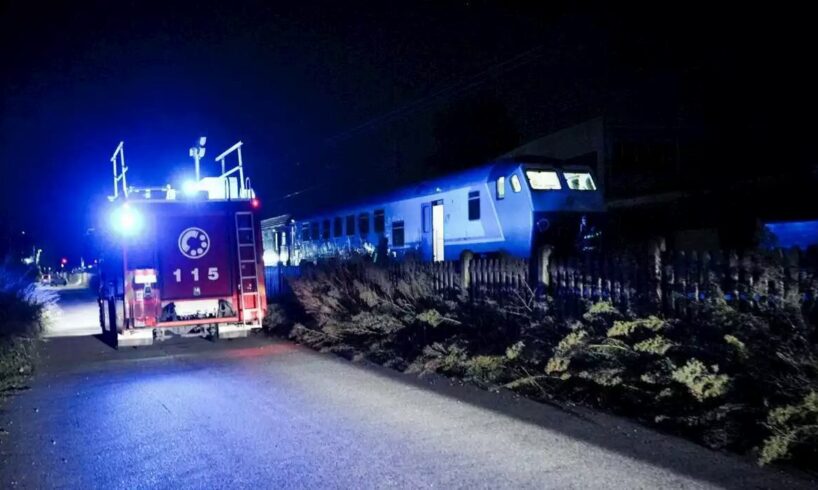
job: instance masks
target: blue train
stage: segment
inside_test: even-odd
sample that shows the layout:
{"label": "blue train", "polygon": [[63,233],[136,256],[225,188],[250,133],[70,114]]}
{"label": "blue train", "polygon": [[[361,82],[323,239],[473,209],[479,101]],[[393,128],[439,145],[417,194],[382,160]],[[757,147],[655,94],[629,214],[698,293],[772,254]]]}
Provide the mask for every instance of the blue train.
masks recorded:
{"label": "blue train", "polygon": [[363,253],[401,257],[410,254],[427,261],[456,260],[467,249],[477,255],[504,254],[527,258],[542,245],[549,244],[559,249],[593,247],[600,237],[599,226],[605,210],[604,200],[588,167],[564,166],[553,159],[518,159],[499,160],[458,173],[428,181],[352,205],[297,220],[271,218],[264,232],[267,265],[281,262],[295,265],[301,261]]}

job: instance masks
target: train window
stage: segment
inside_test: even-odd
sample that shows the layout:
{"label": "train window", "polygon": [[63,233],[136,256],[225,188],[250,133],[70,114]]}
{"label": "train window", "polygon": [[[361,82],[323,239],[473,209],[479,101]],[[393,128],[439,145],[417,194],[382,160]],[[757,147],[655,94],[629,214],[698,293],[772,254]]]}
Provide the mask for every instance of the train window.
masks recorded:
{"label": "train window", "polygon": [[561,189],[561,187],[557,173],[555,171],[527,170],[525,173],[530,185],[533,190],[556,190]]}
{"label": "train window", "polygon": [[310,230],[309,223],[303,223],[301,227],[301,239],[305,241],[311,240],[310,239]]}
{"label": "train window", "polygon": [[565,171],[564,176],[566,180],[568,188],[572,190],[591,191],[597,190],[595,184],[590,174],[586,172],[573,173]]}
{"label": "train window", "polygon": [[519,178],[516,174],[511,176],[510,181],[511,186],[513,191],[516,193],[520,192],[522,188]]}
{"label": "train window", "polygon": [[470,221],[479,220],[480,218],[480,195],[479,191],[470,191],[468,197],[468,218]]}
{"label": "train window", "polygon": [[317,240],[320,238],[319,229],[319,223],[317,222],[312,222],[311,225],[310,235],[313,240]]}
{"label": "train window", "polygon": [[422,204],[422,229],[423,233],[429,233],[431,230],[431,204]]}
{"label": "train window", "polygon": [[394,247],[400,247],[404,246],[405,242],[404,227],[404,221],[400,220],[401,221],[392,221],[392,243]]}
{"label": "train window", "polygon": [[322,237],[325,241],[326,240],[330,238],[330,220],[327,219],[323,221],[322,233]]}
{"label": "train window", "polygon": [[385,220],[384,209],[374,210],[374,231],[377,233],[383,233],[385,230]]}
{"label": "train window", "polygon": [[499,200],[504,198],[505,194],[505,178],[506,177],[502,176],[497,179],[496,186],[496,198]]}
{"label": "train window", "polygon": [[359,232],[361,236],[366,236],[369,232],[369,213],[363,213],[359,215]]}
{"label": "train window", "polygon": [[354,235],[355,233],[355,216],[353,215],[348,215],[346,218],[346,234],[349,235]]}
{"label": "train window", "polygon": [[342,236],[343,232],[343,223],[341,217],[335,217],[333,223],[333,235],[334,237],[338,237]]}

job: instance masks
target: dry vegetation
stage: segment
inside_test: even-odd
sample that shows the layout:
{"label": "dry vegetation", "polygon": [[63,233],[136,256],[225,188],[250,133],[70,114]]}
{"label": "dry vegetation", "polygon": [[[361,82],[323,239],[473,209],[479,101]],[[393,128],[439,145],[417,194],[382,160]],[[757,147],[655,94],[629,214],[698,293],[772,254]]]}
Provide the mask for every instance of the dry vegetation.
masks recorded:
{"label": "dry vegetation", "polygon": [[489,389],[507,388],[536,399],[556,399],[604,408],[694,439],[710,447],[754,454],[762,464],[789,458],[801,467],[814,467],[818,456],[818,359],[814,303],[788,301],[746,312],[717,299],[697,304],[684,318],[636,317],[604,302],[586,305],[585,313],[575,318],[558,315],[550,300],[536,300],[530,293],[478,300],[432,290],[432,281],[422,273],[396,281],[387,270],[361,261],[324,264],[305,270],[302,277],[289,281],[294,294],[289,304],[271,306],[268,326],[304,344],[350,358],[361,358],[407,372],[434,372],[463,379]]}
{"label": "dry vegetation", "polygon": [[55,299],[53,293],[40,289],[36,283],[36,271],[32,269],[22,269],[8,263],[0,265],[0,395],[18,388],[27,375],[33,371],[34,351],[34,341],[43,329],[46,309]]}

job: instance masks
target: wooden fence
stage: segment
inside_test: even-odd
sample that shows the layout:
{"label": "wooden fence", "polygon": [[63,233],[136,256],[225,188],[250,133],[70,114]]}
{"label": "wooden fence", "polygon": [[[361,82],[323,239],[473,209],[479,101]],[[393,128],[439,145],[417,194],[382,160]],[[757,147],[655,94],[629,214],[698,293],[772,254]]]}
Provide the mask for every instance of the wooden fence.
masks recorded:
{"label": "wooden fence", "polygon": [[566,311],[580,310],[584,302],[610,301],[619,308],[679,315],[686,314],[689,306],[695,303],[718,298],[747,309],[781,304],[785,301],[814,305],[818,291],[818,262],[814,254],[808,255],[796,249],[741,253],[722,251],[705,252],[665,250],[661,240],[629,250],[605,254],[568,257],[553,256],[547,250],[537,256],[535,262],[514,258],[474,258],[467,255],[460,260],[435,263],[406,263],[393,265],[394,277],[422,273],[429,275],[435,289],[464,291],[471,297],[500,297],[510,293],[549,295]]}
{"label": "wooden fence", "polygon": [[455,290],[468,293],[471,297],[484,296],[501,296],[506,293],[529,289],[530,266],[528,260],[507,257],[503,258],[479,259],[467,256],[458,261],[450,261],[430,263],[416,262],[405,262],[393,264],[391,268],[393,280],[398,280],[405,277],[420,274],[427,275],[435,290]]}
{"label": "wooden fence", "polygon": [[[471,298],[526,298],[550,296],[557,310],[572,315],[583,311],[588,302],[609,301],[622,310],[633,310],[642,313],[656,312],[671,316],[685,315],[696,302],[721,299],[744,310],[799,302],[806,308],[816,309],[818,289],[818,257],[814,250],[807,253],[794,249],[790,250],[754,251],[743,253],[724,251],[703,252],[666,250],[661,239],[651,243],[633,247],[627,250],[602,254],[564,257],[553,255],[549,249],[542,249],[532,261],[510,257],[494,258],[477,258],[466,252],[460,260],[433,263],[411,262],[392,263],[389,267],[392,280],[422,275],[435,291],[465,294]],[[272,298],[287,292],[286,277],[300,275],[300,267],[266,267],[266,283],[268,295]]]}

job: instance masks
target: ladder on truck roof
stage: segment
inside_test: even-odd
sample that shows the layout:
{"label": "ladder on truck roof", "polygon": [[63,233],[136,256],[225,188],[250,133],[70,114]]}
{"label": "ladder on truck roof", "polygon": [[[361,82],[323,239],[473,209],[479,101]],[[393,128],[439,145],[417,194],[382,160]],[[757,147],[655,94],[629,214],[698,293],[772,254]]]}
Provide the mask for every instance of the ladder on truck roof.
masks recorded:
{"label": "ladder on truck roof", "polygon": [[[126,177],[129,168],[126,164],[124,156],[124,141],[120,141],[111,157],[113,177],[113,195],[108,196],[109,201],[113,202],[120,198],[128,200],[132,194],[140,199],[167,200],[190,200],[201,192],[207,192],[206,200],[250,200],[256,197],[249,178],[244,173],[242,150],[243,142],[239,141],[215,158],[216,162],[221,165],[221,174],[217,176],[201,177],[200,172],[200,162],[205,153],[205,137],[200,137],[194,147],[190,148],[189,155],[194,158],[196,179],[185,183],[185,189],[175,189],[169,184],[162,186],[129,186]],[[236,162],[234,166],[228,169],[228,157]]]}
{"label": "ladder on truck roof", "polygon": [[253,213],[244,211],[235,213],[239,265],[240,289],[241,322],[247,322],[253,320],[260,321],[260,303],[257,268],[257,254]]}

